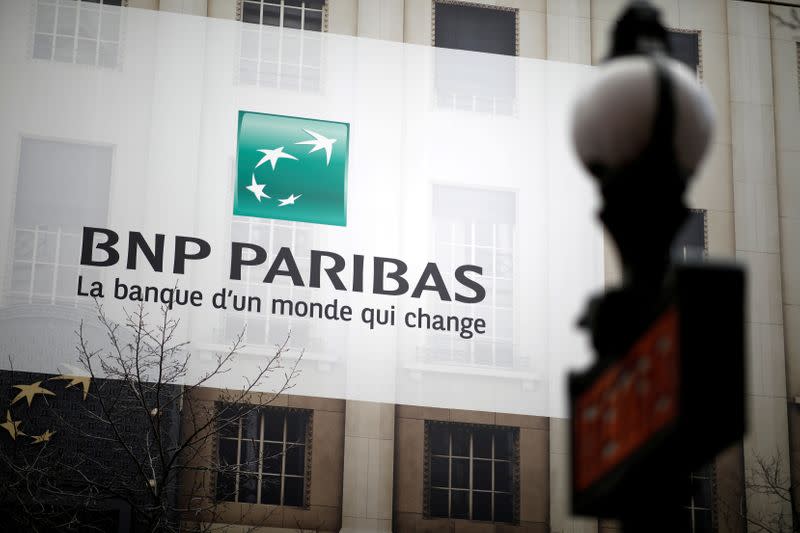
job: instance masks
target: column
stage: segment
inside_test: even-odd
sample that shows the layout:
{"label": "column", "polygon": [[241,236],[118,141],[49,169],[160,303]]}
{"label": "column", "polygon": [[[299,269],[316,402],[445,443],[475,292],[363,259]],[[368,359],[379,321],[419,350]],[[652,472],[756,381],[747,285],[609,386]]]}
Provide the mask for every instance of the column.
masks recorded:
{"label": "column", "polygon": [[748,514],[753,518],[772,516],[782,512],[790,520],[789,506],[776,498],[747,489],[747,484],[757,482],[758,458],[780,458],[786,464],[789,454],[787,418],[786,367],[783,337],[783,307],[776,157],[769,8],[763,5],[729,0],[727,8],[730,79],[735,245],[736,258],[748,268],[748,284],[746,321],[748,377],[747,402],[749,431],[744,441],[745,483]]}
{"label": "column", "polygon": [[346,405],[342,516],[342,531],[350,533],[390,532],[392,527],[393,473],[394,451],[394,423],[395,407],[391,404],[347,400]]}

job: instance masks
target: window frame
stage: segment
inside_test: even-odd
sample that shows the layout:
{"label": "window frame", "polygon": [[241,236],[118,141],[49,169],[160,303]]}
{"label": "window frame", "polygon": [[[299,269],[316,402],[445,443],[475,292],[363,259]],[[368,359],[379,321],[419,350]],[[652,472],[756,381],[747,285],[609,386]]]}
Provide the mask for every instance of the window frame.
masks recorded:
{"label": "window frame", "polygon": [[[320,93],[323,89],[324,40],[321,34],[327,33],[328,19],[328,0],[325,0],[321,10],[322,18],[320,31],[309,29],[287,29],[300,32],[299,58],[297,62],[284,58],[284,30],[283,21],[285,0],[237,0],[236,19],[242,24],[239,36],[237,56],[238,67],[235,77],[235,83],[271,90],[285,90],[303,93]],[[272,5],[280,3],[280,25],[244,22],[243,17],[243,2],[258,2],[262,20],[264,3]],[[265,51],[264,41],[274,34],[264,36],[266,32],[277,32],[277,49],[273,58]],[[246,35],[257,33],[257,50],[247,50],[251,54],[245,55],[244,39]],[[310,51],[312,58],[315,45],[319,48],[318,53],[319,63],[315,64],[307,59]],[[291,86],[291,68],[297,69],[297,87]],[[301,9],[301,21],[304,21],[306,9],[303,2]],[[306,79],[304,75],[314,72],[315,77]],[[248,76],[247,64],[251,64]],[[309,82],[316,79],[316,85]]]}
{"label": "window frame", "polygon": [[[120,70],[122,62],[122,49],[125,12],[123,8],[128,7],[129,0],[120,0],[120,4],[106,4],[106,0],[74,0],[76,16],[72,35],[60,34],[58,30],[59,13],[62,8],[69,7],[57,0],[37,0],[31,16],[32,30],[30,45],[30,56],[32,60],[43,61],[49,61],[67,64],[90,66],[110,70]],[[115,40],[102,39],[103,10],[108,8],[120,8],[119,26]],[[80,35],[80,12],[94,9],[99,13],[96,37],[92,38]],[[55,8],[52,32],[43,32],[37,31],[37,26],[40,9],[44,5],[51,5]],[[78,44],[81,40],[94,42],[94,60],[90,63],[78,62]],[[71,60],[56,58],[57,42],[58,37],[64,38],[69,37],[73,40]],[[109,43],[117,45],[113,65],[101,64],[100,48],[102,43]],[[49,57],[36,57],[36,39],[38,35],[46,36],[51,38]]]}
{"label": "window frame", "polygon": [[[708,212],[706,209],[690,208],[688,212],[701,215],[703,220],[703,260],[708,259]],[[675,240],[680,234],[683,226],[682,224],[675,236]],[[685,252],[686,246],[684,246],[684,261],[687,260]],[[671,249],[674,243],[674,242],[670,244]]]}
{"label": "window frame", "polygon": [[698,81],[702,83],[703,79],[703,57],[702,34],[702,30],[689,29],[673,27],[666,27],[667,32],[690,34],[697,34],[697,45],[698,61],[696,75]]}
{"label": "window frame", "polygon": [[710,517],[711,531],[715,533],[718,529],[718,519],[716,511],[717,490],[716,483],[716,465],[712,462],[696,472],[691,472],[688,480],[691,484],[695,479],[704,480],[709,483],[710,491],[710,498],[709,507],[701,507],[695,506],[694,497],[694,492],[690,492],[689,504],[683,508],[688,509],[690,519],[689,532],[694,533],[697,531],[695,517],[697,511],[704,512],[708,512]]}
{"label": "window frame", "polygon": [[[243,16],[243,7],[245,1],[253,3],[257,2],[260,6],[261,12],[261,18],[263,21],[263,8],[264,4],[280,4],[280,23],[277,25],[265,25],[277,28],[284,29],[283,20],[285,5],[285,0],[237,0],[236,3],[236,20],[244,23]],[[320,33],[326,33],[328,30],[329,8],[329,0],[323,0],[323,5],[321,11],[322,19]],[[301,8],[302,21],[305,17],[305,11],[308,9],[315,11],[317,10],[312,8],[306,8],[303,1]],[[315,30],[307,30],[303,28],[299,31],[317,31]],[[258,25],[264,26],[263,22]]]}
{"label": "window frame", "polygon": [[[508,426],[429,420],[425,420],[424,427],[423,488],[423,518],[427,520],[467,520],[471,522],[518,525],[520,521],[520,428]],[[451,465],[453,458],[469,458],[468,489],[455,489],[465,491],[468,495],[468,518],[433,516],[431,506],[432,476],[432,469],[431,464],[433,456],[440,457],[448,457]],[[481,492],[509,494],[509,492],[495,490],[494,481],[494,465],[498,462],[505,462],[509,464],[511,488],[510,493],[513,507],[512,512],[512,520],[509,522],[473,519],[472,501],[474,492]],[[477,430],[502,431],[509,432],[513,442],[512,455],[508,460],[495,459],[496,442],[493,434],[492,441],[492,458],[476,458],[474,454],[474,435]],[[488,491],[473,488],[474,479],[473,474],[475,461],[488,461],[492,463],[492,489]],[[430,436],[433,426],[440,426],[447,427],[450,434],[449,451],[447,456],[432,453]],[[452,442],[452,432],[455,428],[468,431],[470,436],[470,451],[468,457],[453,455]],[[448,515],[451,515],[452,471],[451,466],[448,484]],[[491,512],[494,519],[494,497]]]}
{"label": "window frame", "polygon": [[[112,185],[116,171],[116,145],[66,138],[21,134],[18,138],[16,169],[12,206],[9,214],[11,222],[8,230],[9,254],[7,261],[8,270],[1,286],[3,291],[2,298],[6,305],[23,304],[39,304],[87,310],[95,308],[92,301],[75,293],[78,276],[92,274],[91,279],[85,280],[84,289],[93,281],[102,280],[105,276],[102,268],[88,267],[80,263],[80,258],[76,258],[74,263],[62,260],[61,246],[65,238],[75,238],[79,244],[82,238],[80,226],[69,227],[65,230],[63,225],[52,226],[44,225],[19,226],[16,220],[20,192],[19,186],[21,167],[23,160],[23,146],[27,140],[67,145],[109,149],[111,165],[108,177],[108,195],[106,199],[106,219],[112,210]],[[75,268],[75,285],[69,296],[59,294],[59,270]],[[35,291],[36,266],[45,266],[54,268],[48,291]],[[38,244],[40,236],[56,237],[52,261],[41,260],[37,257],[39,249]],[[25,265],[30,269],[30,279],[27,290],[14,289],[14,268],[16,264]],[[30,258],[17,258],[17,245],[21,235],[27,233],[33,233]]]}
{"label": "window frame", "polygon": [[[497,103],[506,101],[502,97],[492,96],[490,110],[482,109],[474,93],[469,108],[465,108],[458,105],[461,97],[469,96],[468,94],[450,93],[446,99],[440,96],[438,88],[434,86],[433,102],[435,107],[444,111],[464,111],[476,113],[483,113],[493,116],[516,117],[518,113],[518,104],[516,92],[511,100],[507,109]],[[431,5],[431,46],[436,48],[436,4],[443,4],[468,7],[498,11],[513,12],[515,17],[514,55],[508,57],[520,57],[520,17],[519,8],[507,6],[485,4],[460,0],[432,0]],[[515,83],[518,84],[518,72],[515,67]]]}
{"label": "window frame", "polygon": [[[456,262],[459,250],[469,257],[462,263],[479,265],[475,258],[481,253],[488,253],[491,257],[490,271],[477,277],[486,290],[486,298],[478,304],[462,304],[455,301],[440,301],[436,295],[430,295],[430,308],[432,312],[446,315],[467,316],[486,319],[489,324],[499,324],[498,316],[508,314],[508,336],[497,335],[498,328],[491,328],[486,334],[474,336],[469,342],[456,335],[443,336],[441,332],[427,331],[425,335],[423,360],[426,364],[468,366],[501,370],[518,370],[526,368],[528,361],[520,352],[517,345],[518,330],[515,311],[517,305],[515,288],[517,284],[518,254],[517,233],[518,193],[515,189],[493,188],[480,188],[435,182],[432,186],[432,196],[438,187],[463,189],[495,194],[509,194],[516,210],[511,224],[496,220],[492,222],[471,220],[460,220],[439,215],[432,207],[431,214],[433,225],[430,242],[431,255],[438,264],[448,263],[452,268],[442,274],[448,287],[455,287],[454,268],[463,264]],[[477,244],[477,228],[491,226],[492,240],[490,244]],[[511,301],[506,305],[498,304],[497,294],[501,289],[500,284],[507,285]],[[456,226],[469,224],[469,236],[467,241],[456,241]],[[435,342],[444,338],[447,342],[448,359],[437,358],[434,353],[445,348],[435,346]],[[501,226],[510,226],[510,246],[501,246]],[[490,361],[479,361],[478,344],[489,346]],[[510,361],[506,364],[497,364],[502,347],[510,349]],[[501,276],[498,269],[503,257],[508,257],[510,274]],[[449,249],[449,257],[440,256],[438,252],[439,247]],[[440,235],[440,228],[443,224],[449,228],[449,235]],[[464,360],[458,358],[459,348],[464,348],[466,352]]]}
{"label": "window frame", "polygon": [[514,57],[519,57],[520,53],[520,23],[519,8],[499,5],[494,5],[458,0],[433,0],[431,3],[431,46],[435,47],[436,39],[436,8],[437,4],[444,4],[500,11],[513,12],[515,15],[515,52]]}
{"label": "window frame", "polygon": [[[234,467],[234,488],[233,499],[220,498],[218,491],[219,471],[214,473],[213,496],[215,501],[222,502],[255,505],[265,505],[306,509],[310,509],[311,470],[313,431],[313,410],[272,405],[247,407],[242,405],[231,407],[235,409],[242,409],[246,412],[236,415],[237,437],[222,436],[219,430],[220,424],[225,422],[221,415],[217,422],[217,434],[214,453],[218,463],[222,469],[221,444],[223,440],[236,442],[236,463]],[[297,443],[288,441],[288,433],[289,417],[293,414],[306,417],[304,441],[304,467],[302,476],[286,473],[286,457],[290,446]],[[263,465],[265,445],[282,443],[280,474],[265,473]],[[269,411],[282,413],[284,418],[281,442],[265,438],[266,416]],[[285,503],[285,478],[302,478],[303,486],[302,505],[289,505]],[[264,478],[275,478],[280,479],[280,503],[262,503],[262,485]],[[250,475],[255,474],[257,480],[255,502],[239,501],[241,474]],[[241,463],[242,444],[252,441],[258,445],[257,462],[255,469],[242,470]],[[255,413],[258,418],[258,439],[248,439],[243,437],[244,418],[251,413]],[[220,415],[227,406],[224,402],[216,402],[216,413]]]}
{"label": "window frame", "polygon": [[[241,319],[250,331],[249,320],[254,319],[263,334],[264,342],[249,341],[247,331],[243,340],[252,348],[257,346],[273,348],[287,340],[285,335],[275,342],[270,342],[270,327],[286,324],[290,333],[296,323],[308,329],[308,336],[303,340],[292,335],[287,346],[291,348],[298,348],[308,351],[313,351],[313,330],[307,319],[294,317],[284,317],[270,314],[273,298],[281,297],[295,300],[309,300],[308,287],[296,287],[282,276],[275,282],[267,284],[263,283],[260,278],[266,271],[255,268],[245,268],[242,272],[242,280],[228,280],[236,294],[247,297],[256,295],[261,298],[262,312],[239,311],[228,309],[221,315],[223,338],[235,338],[242,330],[229,328],[228,319]],[[247,227],[247,238],[242,241],[263,247],[267,252],[269,257],[273,257],[277,250],[275,241],[276,231],[288,230],[292,241],[284,245],[291,249],[301,271],[307,271],[307,266],[310,262],[310,251],[314,249],[317,233],[310,224],[273,219],[261,219],[253,217],[232,217],[229,228],[229,241],[234,242],[234,226]],[[297,246],[299,232],[306,234],[308,255],[300,255]],[[258,228],[268,234],[268,242],[260,242],[253,237]],[[275,294],[285,290],[289,294]]]}

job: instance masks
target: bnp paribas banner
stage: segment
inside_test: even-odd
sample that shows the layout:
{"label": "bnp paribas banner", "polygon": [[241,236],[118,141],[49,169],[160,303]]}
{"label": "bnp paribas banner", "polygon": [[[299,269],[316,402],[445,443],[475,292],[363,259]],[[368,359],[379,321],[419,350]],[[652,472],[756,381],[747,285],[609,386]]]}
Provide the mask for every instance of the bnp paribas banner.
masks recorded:
{"label": "bnp paribas banner", "polygon": [[[77,359],[81,342],[112,357],[115,348],[101,319],[120,326],[119,347],[131,346],[125,325],[143,314],[157,328],[163,309],[176,326],[171,337],[192,355],[184,378],[231,389],[243,386],[281,349],[286,367],[298,364],[292,394],[550,416],[565,416],[564,376],[589,360],[589,346],[574,326],[587,295],[604,284],[602,239],[594,220],[595,194],[573,155],[568,132],[571,101],[592,72],[588,66],[454,50],[133,9],[119,10],[92,35],[62,35],[37,2],[4,2],[2,37],[0,107],[0,367],[69,376],[86,372]],[[228,371],[212,371],[233,347]]]}

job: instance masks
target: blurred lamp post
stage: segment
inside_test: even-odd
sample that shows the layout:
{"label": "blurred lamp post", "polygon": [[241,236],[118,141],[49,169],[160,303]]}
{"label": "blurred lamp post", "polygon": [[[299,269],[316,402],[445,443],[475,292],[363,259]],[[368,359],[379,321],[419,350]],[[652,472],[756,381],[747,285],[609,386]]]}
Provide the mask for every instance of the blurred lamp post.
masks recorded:
{"label": "blurred lamp post", "polygon": [[689,69],[671,57],[667,32],[659,20],[659,11],[646,2],[632,2],[616,23],[610,56],[576,107],[573,133],[577,154],[598,184],[604,201],[599,216],[617,245],[623,271],[622,285],[591,299],[579,324],[590,331],[598,361],[585,372],[571,376],[573,510],[579,514],[621,519],[626,531],[682,531],[689,494],[689,474],[743,434],[743,271],[733,264],[672,264],[669,247],[688,215],[684,194],[709,144],[714,120],[710,99]]}

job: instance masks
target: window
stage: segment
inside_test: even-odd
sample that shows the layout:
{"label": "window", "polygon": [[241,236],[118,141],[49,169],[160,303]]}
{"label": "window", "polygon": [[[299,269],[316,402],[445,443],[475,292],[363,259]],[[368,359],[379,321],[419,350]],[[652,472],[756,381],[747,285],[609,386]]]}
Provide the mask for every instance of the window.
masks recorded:
{"label": "window", "polygon": [[458,336],[429,332],[426,341],[426,358],[427,362],[486,365],[509,368],[515,366],[513,345],[514,333],[514,252],[516,209],[516,196],[513,192],[435,185],[433,190],[434,256],[448,287],[455,286],[454,272],[457,267],[464,264],[478,265],[484,269],[480,281],[486,290],[485,300],[477,304],[461,304],[454,302],[441,302],[436,295],[431,303],[437,314],[484,318],[491,327],[487,328],[487,333],[467,342]]}
{"label": "window", "polygon": [[[310,291],[302,287],[295,287],[286,276],[277,276],[272,284],[263,283],[264,269],[244,267],[242,273],[242,281],[227,281],[238,295],[258,296],[262,303],[261,313],[255,310],[251,312],[230,310],[225,317],[224,338],[234,338],[246,325],[246,336],[245,340],[248,345],[270,345],[283,344],[291,331],[290,345],[310,351],[313,347],[310,324],[307,319],[275,315],[271,314],[271,301],[275,298],[299,300],[309,300]],[[308,272],[313,235],[311,227],[307,224],[288,221],[270,220],[238,217],[231,225],[231,241],[251,243],[263,247],[269,256],[273,259],[282,246],[290,248],[301,272]]]}
{"label": "window", "polygon": [[[242,5],[240,20],[261,25],[246,24],[242,27],[239,81],[245,84],[298,91],[319,91],[321,83],[322,37],[319,33],[323,30],[326,5],[324,1],[268,1],[256,2],[245,0]],[[309,31],[283,32],[282,27]]]}
{"label": "window", "polygon": [[[106,226],[107,219],[109,188],[112,166],[113,147],[24,138],[21,144],[14,214],[13,256],[8,296],[9,303],[42,303],[76,305],[77,277],[82,274],[86,279],[96,280],[99,275],[98,269],[79,266],[81,231],[82,226]],[[87,305],[92,304],[88,299],[81,299]]]}
{"label": "window", "polygon": [[679,61],[685,64],[691,70],[696,73],[698,77],[702,77],[702,64],[700,48],[700,32],[691,30],[668,30],[668,37],[672,50],[673,56]]}
{"label": "window", "polygon": [[458,2],[436,1],[434,5],[434,46],[440,47],[517,56],[517,11],[509,8],[505,9]]}
{"label": "window", "polygon": [[706,211],[702,210],[691,210],[686,221],[677,234],[671,248],[671,253],[673,260],[680,261],[695,261],[704,259],[706,252]]}
{"label": "window", "polygon": [[518,522],[519,448],[519,434],[517,428],[426,421],[425,434],[427,468],[425,480],[426,484],[425,496],[426,516],[513,523]]}
{"label": "window", "polygon": [[714,531],[713,522],[713,491],[714,469],[713,465],[707,465],[700,470],[690,475],[689,481],[691,485],[691,494],[689,503],[686,507],[686,518],[687,530],[691,533],[711,533]]}
{"label": "window", "polygon": [[306,473],[310,458],[310,442],[308,436],[313,412],[306,410],[272,407],[248,410],[244,407],[238,408],[217,406],[223,410],[219,430],[218,454],[220,470],[217,474],[216,489],[217,500],[301,507],[307,507],[308,501]]}
{"label": "window", "polygon": [[244,0],[241,4],[240,19],[244,22],[290,28],[317,31],[322,31],[326,0]]}
{"label": "window", "polygon": [[[514,115],[516,106],[516,87],[517,83],[516,62],[513,58],[500,59],[496,56],[472,55],[467,62],[454,54],[437,54],[435,78],[436,103],[439,108],[504,115]],[[470,4],[463,2],[439,1],[433,3],[433,43],[436,47],[448,48],[514,56],[518,55],[518,11],[510,8]],[[488,77],[483,74],[489,70],[494,74]]]}
{"label": "window", "polygon": [[123,0],[37,0],[33,48],[33,58],[71,63],[95,65],[102,67],[115,68],[119,62],[120,37]]}

